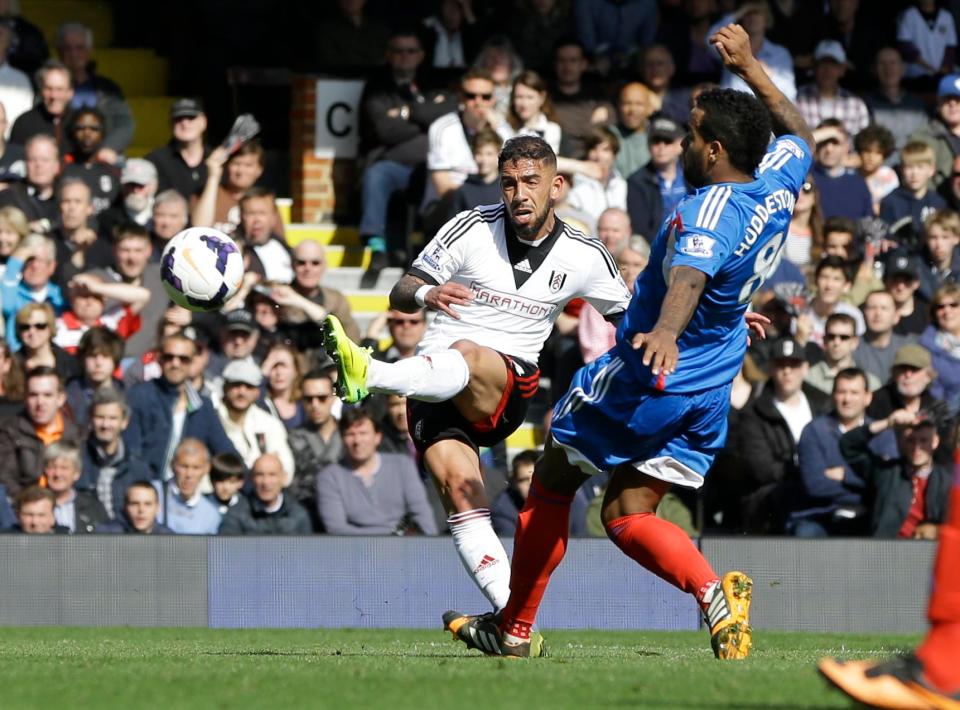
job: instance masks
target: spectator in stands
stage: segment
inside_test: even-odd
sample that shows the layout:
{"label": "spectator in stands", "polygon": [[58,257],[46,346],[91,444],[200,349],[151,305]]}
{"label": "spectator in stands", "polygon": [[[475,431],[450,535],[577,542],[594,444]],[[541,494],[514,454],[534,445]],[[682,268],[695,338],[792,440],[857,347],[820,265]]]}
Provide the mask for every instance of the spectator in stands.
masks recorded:
{"label": "spectator in stands", "polygon": [[57,248],[57,269],[53,280],[64,289],[74,276],[90,269],[108,267],[114,262],[109,240],[99,238],[97,233],[90,225],[94,210],[91,190],[83,180],[77,177],[71,177],[60,180],[58,190],[59,223],[50,234]]}
{"label": "spectator in stands", "polygon": [[210,472],[210,454],[203,442],[197,439],[186,437],[176,446],[171,462],[173,480],[154,481],[153,485],[160,494],[160,519],[164,525],[177,534],[213,535],[217,533],[221,522],[221,517],[216,506],[201,493],[201,484]]}
{"label": "spectator in stands", "polygon": [[944,285],[960,281],[960,226],[960,216],[951,211],[941,210],[928,217],[924,225],[923,238],[922,264],[919,270],[919,295],[929,301],[937,289]]}
{"label": "spectator in stands", "polygon": [[266,352],[261,369],[266,379],[265,392],[261,401],[265,409],[284,424],[287,430],[303,425],[305,416],[300,391],[301,382],[304,371],[303,359],[299,351],[291,344],[281,341],[271,345]]}
{"label": "spectator in stands", "polygon": [[855,135],[869,124],[869,113],[863,100],[840,86],[840,82],[847,70],[847,56],[842,44],[835,40],[821,40],[814,49],[814,82],[800,88],[797,94],[796,105],[809,126],[819,126],[825,119],[832,118],[840,121],[847,137]]}
{"label": "spectator in stands", "polygon": [[141,458],[124,443],[123,434],[130,422],[130,409],[123,394],[113,387],[99,388],[93,395],[90,407],[89,432],[82,449],[82,476],[77,486],[81,489],[93,492],[111,518],[119,517],[124,507],[125,493],[134,482],[156,479],[155,475]]}
{"label": "spectator in stands", "polygon": [[14,508],[18,521],[12,532],[31,534],[64,534],[69,531],[57,524],[54,516],[55,496],[51,491],[34,484],[24,489],[14,496]]}
{"label": "spectator in stands", "polygon": [[187,201],[177,190],[169,189],[158,194],[153,202],[151,240],[153,245],[152,262],[159,262],[166,243],[174,236],[187,227],[189,223],[189,206]]}
{"label": "spectator in stands", "polygon": [[[426,331],[427,320],[425,311],[421,310],[410,314],[395,310],[390,310],[375,319],[369,326],[362,344],[366,347],[370,347],[374,350],[373,357],[384,362],[392,362],[415,355],[419,343]],[[380,335],[385,324],[388,328],[390,337],[390,344],[384,349],[380,349]]]}
{"label": "spectator in stands", "polygon": [[246,495],[224,515],[219,533],[223,535],[256,534],[306,535],[312,533],[312,526],[308,513],[298,501],[282,492],[287,478],[282,463],[275,454],[265,453],[257,458],[253,466],[251,475],[253,490],[251,494]]}
{"label": "spectator in stands", "polygon": [[[31,304],[49,304],[54,313],[61,312],[66,305],[61,289],[50,280],[57,267],[55,244],[50,240],[38,235],[31,234],[24,238],[8,260],[0,289],[0,300],[6,325],[6,340],[13,345],[14,350],[18,350],[20,345],[15,317],[24,306]],[[51,322],[43,327],[53,329],[52,317]],[[48,334],[48,339],[52,338],[52,329]]]}
{"label": "spectator in stands", "polygon": [[359,330],[353,317],[346,296],[338,290],[322,285],[322,281],[327,268],[324,246],[315,240],[302,240],[293,250],[293,279],[291,286],[297,293],[323,308],[328,313],[337,316],[343,325],[348,337],[359,338]]}
{"label": "spectator in stands", "polygon": [[5,190],[0,191],[0,206],[15,206],[26,215],[32,232],[40,234],[48,234],[59,217],[55,188],[57,178],[60,172],[59,152],[55,138],[42,133],[29,138],[24,148],[26,179],[21,183],[15,183]]}
{"label": "spectator in stands", "polygon": [[223,147],[215,148],[206,159],[207,177],[204,187],[193,207],[191,221],[194,226],[211,226],[232,235],[240,223],[239,201],[256,183],[264,171],[264,149],[256,138],[242,144],[236,151],[229,155]]}
{"label": "spectator in stands", "polygon": [[842,297],[844,301],[852,305],[860,305],[872,291],[882,289],[882,282],[877,275],[877,262],[874,255],[879,255],[888,233],[886,224],[877,218],[865,218],[855,222],[847,217],[831,217],[824,222],[824,254],[841,258],[847,264],[848,272],[853,274],[851,288]]}
{"label": "spectator in stands", "polygon": [[755,531],[766,529],[780,531],[783,521],[783,502],[791,486],[798,480],[797,446],[802,430],[814,417],[826,412],[830,402],[829,396],[804,381],[808,368],[800,343],[788,337],[774,342],[768,365],[769,379],[758,397],[745,408],[741,416],[740,429],[748,434],[741,439],[743,461],[747,475],[752,484],[752,492],[745,503],[744,515],[748,528]]}
{"label": "spectator in stands", "polygon": [[14,37],[12,29],[4,23],[0,22],[0,102],[6,111],[5,124],[0,129],[4,139],[10,134],[10,127],[20,115],[32,109],[34,104],[34,96],[33,85],[26,74],[8,63],[8,54]]}
{"label": "spectator in stands", "polygon": [[491,35],[483,42],[472,63],[473,69],[488,72],[494,84],[494,97],[493,112],[504,116],[509,112],[514,81],[519,75],[523,69],[522,63],[509,39],[503,34],[496,33]]}
{"label": "spectator in stands", "polygon": [[667,46],[660,44],[654,44],[644,50],[639,60],[639,72],[642,83],[652,90],[660,100],[661,106],[660,111],[668,117],[680,124],[685,124],[689,117],[691,97],[691,92],[684,88],[670,86],[676,70],[671,50]]}
{"label": "spectator in stands", "polygon": [[[791,101],[795,101],[797,96],[794,71],[793,58],[786,48],[765,38],[773,23],[773,16],[767,0],[751,0],[740,5],[738,9],[724,16],[710,28],[706,37],[711,37],[718,30],[732,22],[741,25],[749,35],[753,55],[761,61],[774,84]],[[721,88],[731,88],[741,91],[749,91],[747,83],[724,68],[720,83]]]}
{"label": "spectator in stands", "polygon": [[[934,420],[903,409],[898,409],[889,415],[846,432],[840,439],[840,449],[847,462],[867,483],[870,514],[870,533],[877,538],[936,539],[938,525],[944,521],[952,476],[950,468],[937,462],[934,453],[941,442]],[[870,446],[872,439],[891,427],[896,427],[898,448],[902,453],[902,459],[883,457]]]}
{"label": "spectator in stands", "polygon": [[631,0],[625,3],[612,0],[598,0],[587,2],[580,0],[574,3],[574,24],[587,55],[592,57],[595,70],[603,76],[625,69],[638,49],[649,46],[654,41],[657,25],[657,7],[654,0]]}
{"label": "spectator in stands", "polygon": [[22,346],[16,353],[16,357],[25,372],[40,366],[52,367],[65,383],[80,374],[80,367],[75,358],[53,343],[52,339],[55,328],[55,318],[53,310],[49,304],[29,303],[18,312],[13,320],[14,328],[19,338],[18,343]]}
{"label": "spectator in stands", "polygon": [[937,0],[915,0],[912,6],[904,10],[897,20],[897,39],[901,54],[908,63],[906,75],[914,85],[932,89],[937,77],[949,73],[953,70],[957,43],[957,34],[953,16],[948,10],[938,7]]}
{"label": "spectator in stands", "polygon": [[884,163],[895,150],[895,140],[892,133],[882,125],[870,124],[854,137],[854,146],[860,161],[859,172],[866,182],[873,200],[874,214],[880,215],[880,202],[901,185],[895,170]]}
{"label": "spectator in stands", "polygon": [[856,219],[873,215],[873,200],[865,180],[856,170],[846,167],[846,161],[849,149],[849,138],[840,119],[830,118],[822,122],[814,133],[816,141],[815,162],[812,172],[821,200],[821,208],[825,218],[840,216]]}
{"label": "spectator in stands", "polygon": [[[856,368],[854,353],[861,342],[856,333],[856,321],[847,313],[835,313],[827,317],[823,342],[824,359],[810,366],[804,381],[826,394],[833,394],[835,379],[841,371]],[[870,393],[880,388],[889,375],[889,369],[880,377],[868,372],[864,373]]]}
{"label": "spectator in stands", "polygon": [[207,495],[208,500],[216,505],[221,516],[225,516],[229,509],[237,505],[241,500],[247,469],[240,457],[233,454],[226,453],[213,456],[211,460],[211,470],[209,476],[213,491]]}
{"label": "spectator in stands", "polygon": [[331,464],[321,470],[317,478],[317,495],[319,514],[324,528],[329,534],[352,535],[396,534],[413,530],[432,535],[438,531],[422,482],[413,461],[404,454],[377,454],[381,436],[378,424],[369,410],[362,406],[343,411],[339,426],[345,453],[343,462]]}
{"label": "spectator in stands", "polygon": [[424,58],[421,41],[414,29],[395,29],[387,40],[385,68],[366,82],[360,101],[359,132],[365,167],[362,178],[362,211],[359,228],[362,240],[372,252],[367,288],[375,285],[375,278],[387,264],[386,232],[389,202],[396,193],[403,192],[409,195],[408,201],[419,199],[421,190],[419,170],[426,162],[428,153],[428,130],[433,122],[453,109],[451,98],[446,92],[435,90],[428,85],[419,70]]}
{"label": "spectator in stands", "polygon": [[928,304],[918,292],[920,282],[919,277],[921,266],[918,259],[901,250],[894,250],[889,253],[884,271],[883,281],[885,289],[891,294],[896,305],[899,318],[893,332],[901,335],[919,336],[930,322],[927,308]]}
{"label": "spectator in stands", "polygon": [[69,116],[69,109],[74,93],[70,72],[64,64],[56,60],[47,60],[37,72],[36,83],[39,88],[40,102],[33,108],[20,115],[13,124],[9,138],[10,142],[26,146],[30,138],[40,134],[53,136],[55,145],[66,139],[66,120]]}
{"label": "spectator in stands", "polygon": [[[260,341],[260,330],[251,312],[243,309],[238,309],[227,312],[219,331],[219,356],[215,355],[207,368],[207,375],[220,375],[227,364],[234,360],[246,360],[257,366],[260,359],[256,355]],[[219,391],[220,387],[214,384],[214,390]]]}
{"label": "spectator in stands", "polygon": [[491,129],[483,128],[472,139],[473,156],[478,168],[477,174],[468,175],[465,181],[454,193],[448,219],[463,211],[482,205],[497,204],[503,199],[499,181],[499,154],[502,143],[501,136]]}
{"label": "spectator in stands", "polygon": [[123,339],[114,331],[104,326],[95,326],[84,332],[76,349],[76,356],[82,368],[82,374],[67,382],[66,389],[67,402],[75,422],[83,431],[88,429],[91,402],[100,389],[123,389],[123,382],[115,377],[124,353]]}
{"label": "spectator in stands", "polygon": [[561,137],[561,127],[556,121],[546,82],[535,72],[528,70],[520,73],[513,82],[508,111],[504,114],[497,114],[493,121],[493,126],[504,142],[518,135],[536,135],[542,137],[556,153],[560,151]]}
{"label": "spectator in stands", "polygon": [[508,26],[505,28],[525,67],[532,69],[546,75],[550,72],[556,45],[572,30],[569,5],[555,0],[524,0],[517,4]]}
{"label": "spectator in stands", "polygon": [[787,530],[797,537],[808,538],[860,534],[864,527],[863,497],[865,482],[850,466],[841,454],[839,441],[842,434],[864,424],[866,409],[871,399],[866,373],[856,368],[847,368],[837,373],[832,392],[833,411],[816,417],[803,429],[798,445],[801,496],[793,504]]}
{"label": "spectator in stands", "polygon": [[520,451],[513,459],[508,485],[491,503],[491,521],[495,532],[501,537],[514,537],[516,530],[516,524],[517,516],[524,505],[529,493],[536,462],[540,456],[540,452],[533,450]]}
{"label": "spectator in stands", "polygon": [[6,487],[8,495],[14,496],[25,487],[37,482],[42,472],[42,455],[43,447],[59,440],[79,441],[79,430],[64,412],[65,396],[62,382],[54,368],[41,366],[28,371],[25,386],[25,408],[20,414],[6,418],[0,426],[0,461],[5,462],[0,468],[0,482]]}
{"label": "spectator in stands", "polygon": [[99,214],[110,207],[115,201],[120,191],[120,168],[97,158],[103,142],[105,120],[97,108],[81,108],[71,114],[67,122],[67,133],[72,149],[64,155],[65,167],[62,172],[63,177],[77,177],[84,181],[91,190],[94,214]]}
{"label": "spectator in stands", "polygon": [[9,53],[9,61],[11,65],[31,77],[49,56],[49,52],[43,32],[34,24],[19,16],[20,10],[18,3],[4,0],[0,4],[0,19],[4,25],[10,28],[13,34],[13,39]]}
{"label": "spectator in stands", "polygon": [[294,476],[294,460],[287,441],[287,434],[282,422],[274,416],[256,405],[263,379],[260,369],[248,360],[232,360],[223,370],[223,399],[216,407],[223,428],[246,466],[251,467],[262,454],[269,453],[275,454],[282,463],[285,474],[284,485],[289,485]]}
{"label": "spectator in stands", "polygon": [[[68,285],[68,297],[70,308],[57,319],[54,343],[71,354],[75,354],[83,334],[93,327],[100,326],[108,328],[125,340],[141,328],[139,313],[150,299],[150,292],[145,288],[130,284],[110,282],[92,274],[84,273],[73,276]],[[111,302],[108,308],[107,299]]]}
{"label": "spectator in stands", "polygon": [[[416,450],[409,433],[409,427],[406,414],[407,404],[407,398],[402,395],[389,395],[382,398],[384,413],[381,420],[381,430],[382,436],[381,443],[377,450],[383,453],[395,453],[409,455],[415,462],[417,459]],[[380,401],[375,404],[371,401],[371,406],[379,405]]]}
{"label": "spectator in stands", "polygon": [[623,210],[627,210],[627,182],[615,167],[615,161],[619,148],[618,138],[605,126],[595,126],[586,138],[587,162],[592,164],[600,177],[596,178],[586,174],[578,174],[574,177],[573,186],[567,197],[567,205],[588,214],[592,219],[597,219],[604,210],[610,207],[615,207]]}
{"label": "spectator in stands", "polygon": [[554,80],[550,95],[557,121],[562,131],[561,155],[577,159],[585,158],[587,152],[586,141],[593,127],[610,123],[614,117],[613,107],[595,91],[593,82],[583,82],[583,76],[589,65],[588,56],[582,44],[574,39],[562,39],[555,47],[553,60]]}
{"label": "spectator in stands", "polygon": [[202,102],[195,98],[180,98],[173,102],[170,111],[170,117],[172,136],[167,144],[149,153],[146,157],[156,168],[159,193],[173,189],[187,201],[202,192],[207,180],[207,170],[206,161],[211,151],[204,141],[204,137],[207,126],[207,119]]}
{"label": "spectator in stands", "polygon": [[651,160],[647,170],[655,175],[662,205],[662,216],[670,215],[676,206],[689,190],[684,178],[681,157],[684,132],[682,125],[662,116],[653,119],[650,128],[649,139]]}
{"label": "spectator in stands", "polygon": [[930,392],[934,397],[946,401],[952,413],[956,413],[960,408],[960,285],[952,283],[941,287],[935,293],[930,306],[932,321],[920,338],[920,344],[930,352],[932,365],[937,374],[930,388]]}
{"label": "spectator in stands", "polygon": [[336,0],[337,11],[331,16],[316,24],[309,47],[315,48],[313,54],[315,66],[323,70],[368,69],[378,66],[382,62],[383,50],[388,38],[388,29],[377,12],[364,12],[366,0]]}
{"label": "spectator in stands", "polygon": [[435,120],[428,129],[428,145],[427,164],[428,176],[422,209],[425,230],[431,237],[441,225],[441,220],[446,216],[453,191],[463,183],[468,175],[477,172],[470,141],[479,129],[489,125],[492,115],[494,99],[494,83],[488,72],[472,69],[461,78],[460,95],[463,108],[459,113],[449,113]]}
{"label": "spectator in stands", "polygon": [[156,534],[173,534],[172,530],[157,521],[160,508],[159,495],[156,488],[149,482],[144,480],[136,480],[125,491],[122,510],[116,519],[98,525],[95,532],[99,533]]}
{"label": "spectator in stands", "polygon": [[620,174],[628,178],[650,161],[648,138],[649,118],[660,109],[660,98],[649,88],[638,82],[630,82],[620,90],[617,111],[617,121],[607,126],[618,139],[620,146],[615,165]]}
{"label": "spectator in stands", "polygon": [[932,366],[932,359],[928,350],[917,344],[908,344],[898,350],[895,357],[889,382],[875,392],[867,413],[870,418],[876,420],[887,419],[895,410],[904,409],[916,415],[922,413],[936,422],[941,438],[952,436],[952,425],[947,404],[933,395],[931,391],[931,385],[938,375]]}
{"label": "spectator in stands", "polygon": [[19,361],[15,356],[7,340],[0,339],[0,418],[16,414],[22,409],[24,396],[24,373]]}
{"label": "spectator in stands", "polygon": [[130,158],[125,163],[119,179],[119,201],[97,215],[101,234],[112,234],[117,227],[131,223],[151,230],[154,203],[158,185],[158,175],[153,163],[141,158]]}
{"label": "spectator in stands", "polygon": [[935,172],[934,151],[928,144],[920,141],[910,141],[901,152],[901,169],[903,184],[882,200],[880,208],[880,217],[890,225],[891,232],[907,243],[915,243],[918,237],[923,234],[924,222],[937,210],[946,209],[946,202],[933,188],[931,180]]}
{"label": "spectator in stands", "polygon": [[837,256],[827,255],[820,260],[815,271],[816,295],[798,318],[796,326],[797,338],[803,343],[811,341],[822,347],[826,318],[835,313],[846,313],[854,319],[857,325],[855,332],[859,335],[864,333],[866,328],[863,316],[857,308],[842,301],[841,297],[850,290],[851,282],[845,260]]}
{"label": "spectator in stands", "polygon": [[824,222],[820,204],[819,194],[815,181],[808,179],[802,186],[797,198],[789,227],[784,258],[793,264],[808,270],[817,263],[822,253],[824,241]]}
{"label": "spectator in stands", "polygon": [[92,533],[97,525],[108,520],[109,516],[95,494],[82,490],[78,491],[75,487],[80,478],[82,469],[80,452],[75,443],[61,440],[47,445],[43,453],[43,478],[45,485],[55,496],[55,506],[54,513],[57,524],[65,528],[72,534]]}
{"label": "spectator in stands", "polygon": [[468,65],[468,59],[476,55],[481,38],[477,31],[479,26],[470,1],[464,3],[460,0],[438,0],[436,13],[423,19],[427,61],[428,65],[436,69],[462,69]]}
{"label": "spectator in stands", "polygon": [[[712,0],[682,0],[672,12],[663,12],[659,22],[657,42],[671,48],[675,58],[677,82],[685,86],[693,86],[702,82],[717,82],[720,77],[720,68],[713,48],[709,46],[710,29],[716,17],[716,2]],[[774,7],[779,7],[779,3],[774,3]]]}
{"label": "spectator in stands", "polygon": [[859,368],[883,381],[889,375],[897,351],[904,345],[914,342],[914,337],[895,334],[894,329],[898,319],[896,304],[892,295],[884,290],[870,293],[864,302],[863,310],[866,326],[866,332],[854,353],[854,360]]}
{"label": "spectator in stands", "polygon": [[286,284],[293,279],[290,251],[284,239],[278,233],[279,216],[275,204],[275,196],[272,191],[261,187],[252,187],[240,199],[240,222],[238,234],[245,242],[245,252],[249,258],[248,270],[259,274],[269,281]]}
{"label": "spectator in stands", "polygon": [[630,218],[625,210],[615,207],[609,207],[600,214],[597,221],[597,236],[612,256],[617,257],[622,250],[626,248],[634,232]]}
{"label": "spectator in stands", "polygon": [[902,85],[905,69],[899,50],[892,47],[884,47],[877,52],[874,65],[878,85],[875,90],[864,95],[864,99],[870,111],[873,122],[888,129],[894,135],[895,149],[900,149],[907,143],[910,136],[925,129],[928,123],[928,118],[925,104],[919,96],[904,90]]}
{"label": "spectator in stands", "polygon": [[233,444],[227,436],[210,400],[198,394],[188,382],[190,364],[196,354],[196,345],[187,337],[178,334],[164,337],[161,342],[159,358],[162,373],[160,377],[135,385],[128,391],[128,399],[131,409],[131,422],[124,434],[124,440],[131,450],[139,452],[141,459],[147,463],[155,474],[165,480],[170,478],[170,461],[174,449],[183,437],[196,438],[215,454],[226,452],[237,453]]}
{"label": "spectator in stands", "polygon": [[301,398],[306,422],[288,432],[288,443],[295,460],[295,472],[290,491],[310,513],[315,523],[314,528],[319,530],[319,519],[317,515],[316,494],[317,487],[316,478],[321,469],[339,459],[342,452],[342,441],[336,420],[331,413],[336,400],[330,375],[319,369],[308,372],[304,377],[301,387]]}
{"label": "spectator in stands", "polygon": [[6,135],[9,124],[6,118],[6,111],[2,103],[0,103],[0,186],[7,185],[10,181],[22,179],[26,175],[25,156],[22,145],[7,143]]}
{"label": "spectator in stands", "polygon": [[936,173],[933,181],[937,186],[951,177],[954,159],[958,157],[960,141],[960,74],[949,74],[940,80],[937,91],[938,112],[929,123],[926,129],[918,133],[915,137],[932,145],[936,155]]}

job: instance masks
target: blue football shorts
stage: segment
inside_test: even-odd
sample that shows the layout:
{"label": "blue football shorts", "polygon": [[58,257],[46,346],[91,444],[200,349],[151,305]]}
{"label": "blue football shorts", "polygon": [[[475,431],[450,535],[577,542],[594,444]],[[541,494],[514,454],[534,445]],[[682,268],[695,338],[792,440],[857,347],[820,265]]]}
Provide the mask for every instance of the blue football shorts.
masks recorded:
{"label": "blue football shorts", "polygon": [[566,450],[568,460],[589,475],[627,464],[652,477],[688,488],[699,488],[717,453],[723,447],[726,437],[731,384],[699,392],[683,393],[665,393],[639,383],[633,375],[632,368],[619,356],[615,347],[577,372],[566,394],[555,406],[551,427],[551,435],[555,443]]}

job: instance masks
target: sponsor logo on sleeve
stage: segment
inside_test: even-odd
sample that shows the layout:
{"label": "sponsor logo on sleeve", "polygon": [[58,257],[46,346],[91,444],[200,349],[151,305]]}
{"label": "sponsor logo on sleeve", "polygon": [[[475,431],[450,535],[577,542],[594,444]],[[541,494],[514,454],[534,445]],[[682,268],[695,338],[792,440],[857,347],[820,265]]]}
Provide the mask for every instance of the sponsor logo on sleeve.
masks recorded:
{"label": "sponsor logo on sleeve", "polygon": [[442,266],[449,258],[449,256],[442,247],[436,246],[430,253],[424,252],[421,256],[421,261],[433,270],[438,272],[442,270]]}
{"label": "sponsor logo on sleeve", "polygon": [[682,238],[680,242],[679,251],[683,254],[689,256],[705,258],[709,258],[713,257],[713,248],[716,243],[715,239],[701,235],[690,235]]}

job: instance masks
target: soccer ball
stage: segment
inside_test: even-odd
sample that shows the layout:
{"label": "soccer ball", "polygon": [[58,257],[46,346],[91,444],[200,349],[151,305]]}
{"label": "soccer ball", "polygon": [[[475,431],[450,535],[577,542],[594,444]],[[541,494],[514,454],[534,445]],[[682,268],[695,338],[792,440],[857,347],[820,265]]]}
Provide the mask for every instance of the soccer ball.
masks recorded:
{"label": "soccer ball", "polygon": [[219,309],[236,293],[241,284],[244,272],[243,258],[237,245],[229,236],[216,229],[204,227],[192,227],[182,231],[170,239],[163,251],[161,259],[161,279],[168,294],[175,303],[193,311],[207,311]]}

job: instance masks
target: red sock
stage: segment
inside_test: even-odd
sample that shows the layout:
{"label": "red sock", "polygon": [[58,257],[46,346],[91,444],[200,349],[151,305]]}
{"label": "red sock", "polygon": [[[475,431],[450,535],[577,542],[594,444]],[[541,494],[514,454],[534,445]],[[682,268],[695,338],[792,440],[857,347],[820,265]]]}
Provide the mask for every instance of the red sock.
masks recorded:
{"label": "red sock", "polygon": [[621,517],[610,522],[606,527],[609,536],[623,552],[644,567],[675,586],[700,598],[719,577],[683,530],[674,524],[658,518],[652,513],[641,513]]}
{"label": "red sock", "polygon": [[933,586],[928,609],[928,617],[932,627],[916,653],[923,662],[925,675],[937,688],[949,694],[960,692],[960,665],[956,662],[960,653],[960,465],[955,470],[954,486],[950,495],[948,521],[940,528],[938,549],[934,570]]}
{"label": "red sock", "polygon": [[503,612],[501,630],[523,638],[533,624],[551,574],[563,558],[566,550],[569,533],[569,512],[574,495],[563,495],[544,490],[535,479],[523,509],[518,516],[511,569],[510,598]]}

